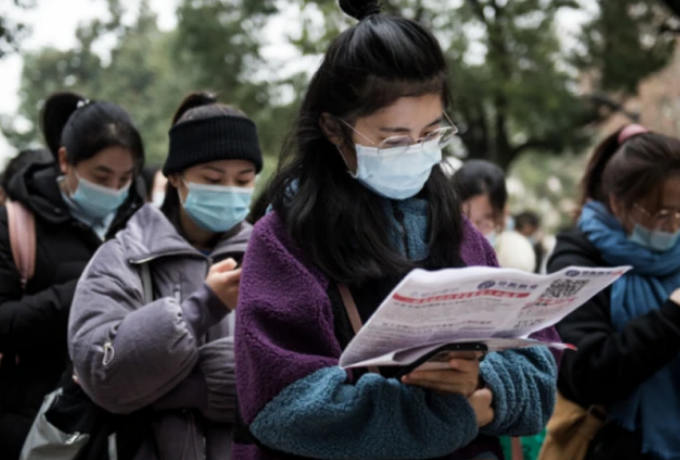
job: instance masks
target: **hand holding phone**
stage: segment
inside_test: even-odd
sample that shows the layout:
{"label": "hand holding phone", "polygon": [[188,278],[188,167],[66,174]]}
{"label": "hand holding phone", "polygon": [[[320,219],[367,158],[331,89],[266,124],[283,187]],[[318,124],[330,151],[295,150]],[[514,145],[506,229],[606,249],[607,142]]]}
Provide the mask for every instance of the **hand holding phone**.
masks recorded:
{"label": "hand holding phone", "polygon": [[428,354],[403,370],[401,379],[404,384],[418,386],[443,393],[450,394],[460,394],[466,397],[470,396],[480,387],[479,372],[480,361],[486,351],[486,347],[482,344],[455,344],[443,347]]}
{"label": "hand holding phone", "polygon": [[235,310],[237,305],[241,272],[241,268],[237,268],[236,260],[228,259],[212,266],[205,281],[211,289],[220,299],[229,310]]}

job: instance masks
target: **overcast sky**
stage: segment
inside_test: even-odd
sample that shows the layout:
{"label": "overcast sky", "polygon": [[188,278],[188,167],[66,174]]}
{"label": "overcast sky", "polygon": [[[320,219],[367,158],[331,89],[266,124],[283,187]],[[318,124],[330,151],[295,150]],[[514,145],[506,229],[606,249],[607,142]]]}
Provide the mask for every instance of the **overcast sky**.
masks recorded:
{"label": "overcast sky", "polygon": [[[65,50],[73,46],[75,42],[75,31],[79,23],[98,17],[106,16],[106,2],[99,0],[38,0],[38,7],[12,16],[15,19],[20,19],[32,26],[32,36],[23,43],[23,49],[32,51],[48,45]],[[19,105],[19,93],[22,65],[21,56],[14,55],[0,60],[0,114],[13,114]],[[265,51],[265,57],[287,60],[294,56],[294,50],[283,42],[283,34],[294,18],[295,11],[288,11],[270,25],[266,32],[267,40],[270,44]],[[179,0],[150,0],[151,8],[159,15],[159,26],[166,31],[176,26],[175,10]],[[562,36],[573,35],[585,18],[582,13],[566,12],[560,16],[559,26]],[[4,163],[6,157],[14,153],[0,133],[0,164]],[[139,0],[122,0],[123,4],[132,15],[138,10]],[[594,4],[595,0],[582,0],[582,3]],[[134,17],[128,17],[127,21],[131,22]],[[6,4],[10,0],[0,0]]]}

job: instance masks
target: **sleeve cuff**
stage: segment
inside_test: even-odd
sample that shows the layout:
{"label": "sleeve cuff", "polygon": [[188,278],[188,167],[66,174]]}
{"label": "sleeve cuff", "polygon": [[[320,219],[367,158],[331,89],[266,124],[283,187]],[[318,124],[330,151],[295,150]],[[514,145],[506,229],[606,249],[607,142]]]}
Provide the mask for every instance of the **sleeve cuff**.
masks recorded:
{"label": "sleeve cuff", "polygon": [[184,317],[192,332],[196,338],[204,336],[211,327],[219,323],[230,311],[205,282],[196,292],[181,304],[181,309]]}

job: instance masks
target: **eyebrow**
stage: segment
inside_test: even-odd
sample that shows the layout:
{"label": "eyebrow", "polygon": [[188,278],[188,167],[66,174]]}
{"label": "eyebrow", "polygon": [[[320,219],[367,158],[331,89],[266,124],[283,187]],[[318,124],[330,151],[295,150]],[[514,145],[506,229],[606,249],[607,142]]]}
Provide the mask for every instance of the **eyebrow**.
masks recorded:
{"label": "eyebrow", "polygon": [[255,169],[253,168],[248,168],[250,169],[246,169],[239,172],[238,175],[243,175],[253,173],[255,173]]}
{"label": "eyebrow", "polygon": [[227,172],[223,169],[212,166],[205,166],[201,169],[208,170],[209,170],[223,174],[224,174]]}
{"label": "eyebrow", "polygon": [[[380,131],[387,133],[391,133],[410,132],[412,129],[405,127],[380,127]],[[441,123],[444,119],[444,115],[442,115],[422,129],[429,128]]]}
{"label": "eyebrow", "polygon": [[[98,165],[95,169],[96,171],[101,172],[108,174],[114,174],[117,173],[113,170],[107,167],[102,165]],[[132,174],[135,170],[134,168],[124,173],[125,175]]]}

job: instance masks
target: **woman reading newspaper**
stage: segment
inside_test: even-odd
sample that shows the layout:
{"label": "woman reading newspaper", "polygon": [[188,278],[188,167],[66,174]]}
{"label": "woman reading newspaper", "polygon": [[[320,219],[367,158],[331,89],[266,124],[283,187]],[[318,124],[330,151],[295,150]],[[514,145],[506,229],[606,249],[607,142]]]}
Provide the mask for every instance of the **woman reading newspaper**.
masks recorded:
{"label": "woman reading newspaper", "polygon": [[[360,22],[335,39],[311,82],[289,143],[284,147],[280,167],[265,193],[274,210],[257,223],[243,266],[241,295],[237,312],[236,369],[241,421],[234,448],[235,459],[331,459],[335,460],[458,459],[503,459],[498,436],[540,433],[553,410],[558,360],[546,347],[491,353],[480,363],[476,353],[451,354],[448,370],[416,371],[399,380],[366,371],[344,371],[337,362],[352,336],[351,318],[345,311],[341,286],[347,286],[362,322],[366,322],[395,285],[414,267],[433,269],[497,264],[492,247],[460,214],[460,205],[439,165],[443,149],[457,132],[446,113],[451,95],[445,58],[435,37],[416,22],[381,14],[377,1],[345,0],[340,7]],[[544,339],[557,340],[553,329],[541,333]]]}

